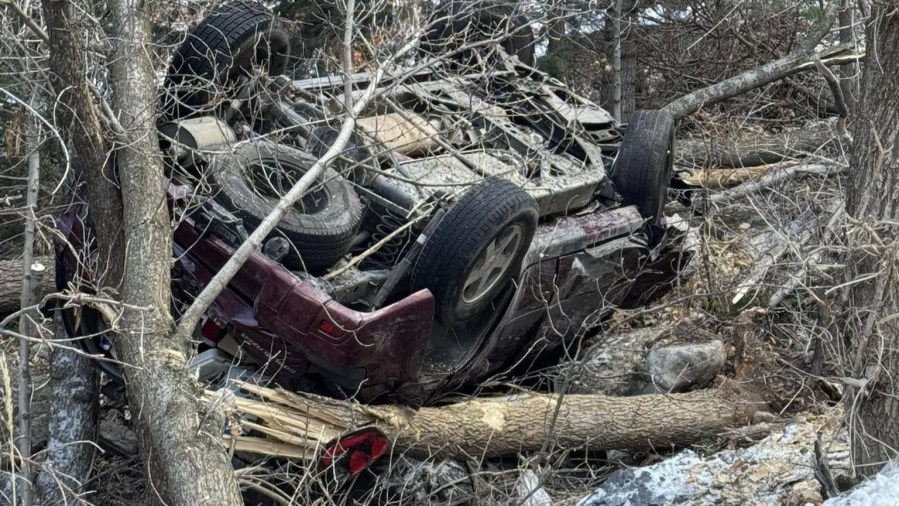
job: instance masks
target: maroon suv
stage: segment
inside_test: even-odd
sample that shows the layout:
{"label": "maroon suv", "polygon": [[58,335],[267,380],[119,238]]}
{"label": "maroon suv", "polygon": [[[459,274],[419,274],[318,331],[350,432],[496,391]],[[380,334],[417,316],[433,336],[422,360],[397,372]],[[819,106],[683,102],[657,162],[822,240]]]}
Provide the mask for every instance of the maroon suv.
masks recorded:
{"label": "maroon suv", "polygon": [[[535,357],[596,326],[614,306],[637,303],[669,278],[677,262],[661,220],[672,166],[673,119],[662,111],[637,111],[624,126],[599,107],[521,61],[522,37],[498,45],[484,58],[419,56],[424,62],[417,71],[388,73],[376,84],[370,74],[293,81],[279,74],[286,66],[287,37],[261,5],[240,2],[225,5],[198,25],[173,57],[165,83],[160,138],[170,171],[169,197],[175,228],[174,306],[177,314],[229,259],[236,248],[337,137],[333,106],[342,103],[344,91],[377,87],[371,105],[356,120],[355,134],[339,159],[290,211],[215,301],[196,334],[202,343],[193,362],[203,380],[250,374],[296,389],[420,403],[512,367],[526,368]],[[58,226],[68,240],[57,242],[58,280],[61,290],[71,281],[89,282],[87,241],[90,219],[77,203],[59,217]],[[115,354],[100,316],[86,308],[80,320],[66,315],[67,329],[93,353]],[[430,49],[456,28],[453,24],[427,34]],[[488,12],[469,22],[485,23]]]}

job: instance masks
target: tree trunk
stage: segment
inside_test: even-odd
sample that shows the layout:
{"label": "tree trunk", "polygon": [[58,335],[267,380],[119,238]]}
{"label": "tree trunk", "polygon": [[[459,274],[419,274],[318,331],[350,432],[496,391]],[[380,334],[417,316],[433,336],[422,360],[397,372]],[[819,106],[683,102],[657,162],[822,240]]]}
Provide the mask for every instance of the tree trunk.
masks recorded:
{"label": "tree trunk", "polygon": [[53,91],[47,103],[61,105],[54,108],[57,129],[67,136],[72,166],[76,179],[84,183],[82,186],[93,222],[105,224],[94,229],[99,254],[99,263],[94,270],[101,278],[96,280],[98,285],[104,284],[117,288],[121,277],[123,248],[121,243],[122,203],[108,159],[100,115],[93,101],[90,78],[92,71],[88,65],[92,57],[85,46],[88,39],[82,35],[93,30],[92,22],[72,0],[54,0],[42,3],[49,39],[50,56],[49,61],[51,83]]}
{"label": "tree trunk", "polygon": [[261,396],[264,400],[234,399],[236,412],[255,415],[265,422],[265,426],[253,425],[256,429],[273,437],[275,444],[267,446],[252,438],[237,440],[236,449],[265,448],[269,451],[282,450],[289,454],[302,455],[305,448],[309,455],[335,435],[361,427],[375,425],[393,442],[394,450],[416,458],[470,456],[485,458],[513,456],[521,452],[536,452],[552,446],[568,449],[623,449],[646,450],[685,445],[717,434],[725,429],[749,424],[754,413],[768,409],[765,402],[734,385],[726,384],[719,388],[680,394],[656,394],[622,398],[602,395],[565,395],[531,394],[503,397],[475,399],[446,406],[414,409],[398,406],[370,406],[247,385],[247,389]]}
{"label": "tree trunk", "polygon": [[126,245],[124,277],[121,290],[124,307],[120,330],[114,340],[120,360],[135,367],[124,367],[131,409],[136,413],[139,443],[148,466],[148,474],[160,499],[167,504],[204,504],[225,506],[243,504],[227,453],[214,435],[222,431],[222,420],[199,413],[198,396],[201,392],[197,380],[185,369],[191,349],[190,340],[175,335],[173,318],[169,312],[172,250],[170,220],[165,202],[166,182],[156,134],[154,71],[147,50],[151,43],[146,4],[137,0],[116,0],[109,5],[116,30],[111,71],[114,109],[127,136],[127,144],[117,150],[116,156],[123,206],[123,226]]}
{"label": "tree trunk", "polygon": [[[22,262],[18,260],[2,260],[0,263],[0,314],[8,314],[19,310],[21,304],[20,295],[22,287]],[[40,258],[35,260],[48,268],[42,274],[37,281],[41,287],[41,293],[47,294],[55,291],[54,274],[52,260],[45,258]]]}
{"label": "tree trunk", "polygon": [[600,98],[601,105],[611,112],[614,116],[622,121],[626,121],[635,108],[635,95],[637,71],[637,46],[632,34],[632,26],[636,12],[636,0],[616,0],[610,13],[611,19],[606,18],[602,33],[601,41],[604,46],[603,51],[611,64],[601,77],[601,85]]}
{"label": "tree trunk", "polygon": [[892,317],[899,312],[899,285],[896,280],[896,240],[899,236],[895,225],[899,217],[899,117],[899,80],[899,14],[892,1],[879,1],[872,4],[872,14],[867,25],[867,52],[858,117],[853,124],[855,141],[846,213],[866,226],[857,228],[852,241],[857,245],[848,272],[850,280],[868,279],[851,285],[849,292],[851,306],[855,312],[851,319],[851,373],[860,383],[861,392],[847,392],[847,413],[852,413],[852,452],[855,463],[863,474],[873,474],[889,459],[896,458],[899,445],[899,404],[896,400],[899,389],[895,379],[899,372],[899,319]]}
{"label": "tree trunk", "polygon": [[[96,449],[92,442],[96,439],[97,424],[99,408],[98,396],[99,390],[99,379],[93,359],[77,352],[63,347],[54,347],[51,357],[51,394],[46,461],[42,463],[35,487],[38,505],[51,505],[77,502],[75,496],[81,492],[81,487],[89,478]],[[54,322],[55,338],[60,341],[68,339],[58,316]]]}
{"label": "tree trunk", "polygon": [[637,22],[637,0],[622,0],[622,6],[623,20],[620,39],[621,49],[620,61],[621,71],[621,113],[623,121],[627,121],[631,114],[636,108],[636,82],[638,73],[637,66],[637,46],[634,33],[634,27]]}
{"label": "tree trunk", "polygon": [[219,443],[220,420],[200,412],[197,381],[185,371],[190,346],[187,339],[176,339],[169,309],[170,299],[171,234],[165,201],[163,168],[156,140],[154,75],[147,48],[150,43],[147,16],[136,1],[120,0],[109,3],[115,29],[111,69],[113,108],[120,126],[120,146],[115,155],[116,172],[106,163],[108,146],[88,82],[90,54],[83,45],[84,34],[95,27],[78,22],[89,18],[70,1],[58,0],[43,3],[49,31],[54,88],[64,106],[59,108],[61,131],[68,132],[75,175],[84,181],[99,261],[93,272],[105,274],[97,286],[118,289],[126,306],[114,341],[127,377],[129,402],[136,416],[141,450],[148,465],[147,474],[159,499],[168,504],[241,505],[240,493],[228,458]]}

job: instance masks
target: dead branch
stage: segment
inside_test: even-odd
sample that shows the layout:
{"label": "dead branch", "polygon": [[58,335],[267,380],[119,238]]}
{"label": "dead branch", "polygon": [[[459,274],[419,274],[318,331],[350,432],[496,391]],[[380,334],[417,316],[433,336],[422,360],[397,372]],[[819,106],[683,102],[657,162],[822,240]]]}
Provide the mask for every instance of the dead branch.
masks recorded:
{"label": "dead branch", "polygon": [[842,167],[835,163],[818,163],[814,164],[802,164],[798,165],[782,166],[776,170],[771,171],[760,179],[745,183],[731,190],[712,195],[708,200],[712,203],[722,203],[730,199],[737,198],[765,190],[799,175],[808,174],[828,175],[842,170]]}
{"label": "dead branch", "polygon": [[[830,48],[820,53],[814,53],[814,47],[829,32],[829,23],[826,28],[821,29],[805,44],[796,51],[782,58],[695,91],[668,103],[664,108],[677,118],[681,118],[697,111],[706,106],[714,104],[739,95],[751,90],[797,73],[815,68],[815,61],[819,60],[826,65],[842,65],[850,61],[858,61],[863,56],[852,52],[852,47],[840,45]],[[832,16],[827,16],[831,25],[833,20]]]}
{"label": "dead branch", "polygon": [[845,138],[849,135],[846,129],[846,122],[849,115],[849,108],[846,102],[841,84],[836,75],[819,60],[815,59],[815,66],[825,79],[830,89],[833,96],[836,109],[838,113],[839,117],[836,127],[837,132],[841,138]]}
{"label": "dead branch", "polygon": [[735,187],[766,174],[777,167],[777,165],[762,165],[764,166],[742,168],[724,169],[716,169],[694,170],[681,172],[677,177],[687,185],[694,187],[703,188],[711,190],[722,190]]}
{"label": "dead branch", "polygon": [[[737,305],[746,295],[759,289],[761,283],[772,267],[778,263],[783,256],[793,247],[801,247],[813,237],[812,230],[816,220],[800,219],[790,223],[787,228],[790,235],[797,237],[795,246],[789,242],[789,237],[784,237],[776,242],[756,260],[749,272],[738,286],[735,294],[731,300],[731,305]],[[781,234],[773,234],[776,236]]]}
{"label": "dead branch", "polygon": [[[266,438],[240,437],[225,442],[237,450],[299,458],[311,458],[320,447],[347,430],[374,425],[383,431],[394,444],[394,450],[416,457],[469,455],[490,458],[538,451],[549,443],[564,448],[616,449],[621,448],[645,450],[673,445],[686,445],[717,434],[725,429],[749,424],[755,412],[766,410],[766,402],[730,383],[715,389],[668,395],[655,394],[624,398],[596,395],[529,394],[475,399],[445,406],[414,409],[394,405],[372,406],[241,383],[241,387],[259,396],[262,400],[231,398],[228,409],[233,417],[242,414],[256,416],[259,423],[242,421],[243,427],[265,434]],[[221,399],[217,394],[209,394],[208,398]]]}
{"label": "dead branch", "polygon": [[[771,296],[767,305],[768,309],[772,309],[781,303],[786,296],[801,285],[806,279],[810,269],[814,268],[817,263],[822,259],[823,250],[820,248],[806,258],[803,263],[803,268],[797,273],[790,276],[790,281]],[[845,216],[845,206],[841,204],[836,211],[832,214],[825,227],[823,236],[821,240],[826,245],[831,239]]]}
{"label": "dead branch", "polygon": [[[22,263],[22,284],[20,294],[21,308],[33,306],[40,297],[40,274],[43,268],[36,269],[33,261],[36,220],[36,209],[39,186],[40,162],[39,148],[40,140],[40,124],[36,119],[30,118],[27,126],[28,166],[26,197],[25,230],[25,239]],[[30,401],[31,395],[30,340],[22,337],[19,341],[18,387],[19,429],[18,450],[23,463],[21,472],[22,484],[22,505],[31,506],[34,498],[32,485],[33,477],[33,470],[29,461],[31,457],[31,424]],[[25,336],[33,336],[39,334],[38,326],[33,324],[32,315],[24,314],[19,318],[19,332]],[[32,108],[37,107],[37,94],[32,99]]]}

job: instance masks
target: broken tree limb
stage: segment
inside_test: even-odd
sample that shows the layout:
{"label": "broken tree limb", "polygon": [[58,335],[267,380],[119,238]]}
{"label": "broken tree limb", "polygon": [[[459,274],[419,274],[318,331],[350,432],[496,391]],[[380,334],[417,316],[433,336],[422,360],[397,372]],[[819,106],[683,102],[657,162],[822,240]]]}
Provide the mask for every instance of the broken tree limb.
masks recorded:
{"label": "broken tree limb", "polygon": [[[770,298],[767,307],[771,309],[777,306],[783,301],[785,297],[804,283],[809,273],[810,269],[814,268],[821,259],[824,249],[818,247],[812,254],[805,258],[802,269],[796,275],[791,275],[789,281],[782,287],[777,290]],[[822,240],[822,244],[825,248],[845,216],[845,204],[840,204],[836,211],[832,214],[825,227]]]}
{"label": "broken tree limb", "polygon": [[814,164],[805,164],[784,166],[770,172],[764,176],[756,180],[750,181],[730,190],[712,195],[708,200],[712,203],[722,203],[730,199],[746,196],[766,189],[803,174],[829,175],[837,172],[846,167],[834,163],[818,163]]}
{"label": "broken tree limb", "polygon": [[[694,91],[667,104],[664,108],[677,119],[693,113],[705,107],[742,94],[751,90],[800,72],[817,68],[814,61],[819,60],[825,65],[843,65],[849,62],[858,61],[864,56],[854,52],[852,46],[838,45],[819,53],[813,51],[815,44],[808,45],[804,44],[800,49],[784,57],[698,90]],[[823,30],[815,43],[821,40],[827,31]]]}
{"label": "broken tree limb", "polygon": [[681,171],[676,177],[688,186],[713,190],[722,190],[732,188],[757,178],[767,173],[777,166],[774,165],[762,165],[764,166],[742,168],[726,169],[710,169]]}
{"label": "broken tree limb", "polygon": [[816,219],[798,219],[788,224],[783,234],[772,230],[776,242],[757,258],[749,272],[738,285],[735,293],[731,300],[731,305],[738,305],[750,291],[754,294],[763,287],[762,282],[769,272],[789,250],[795,251],[809,241],[813,236],[812,230],[816,224]]}
{"label": "broken tree limb", "polygon": [[750,168],[777,163],[793,158],[803,157],[818,151],[837,141],[837,128],[834,121],[821,121],[806,125],[801,128],[771,135],[752,133],[726,138],[691,139],[677,140],[677,165],[689,168]]}
{"label": "broken tree limb", "polygon": [[[22,260],[0,260],[0,315],[14,312],[20,310],[22,283]],[[34,260],[32,264],[38,263],[47,268],[38,280],[43,294],[55,292],[53,261],[49,258],[42,257]]]}
{"label": "broken tree limb", "polygon": [[[535,393],[491,398],[479,398],[445,406],[414,409],[394,405],[372,406],[241,383],[240,387],[259,396],[261,400],[230,397],[225,406],[234,421],[267,437],[261,438],[240,436],[224,442],[236,450],[299,458],[312,458],[321,447],[344,432],[367,426],[377,426],[393,443],[395,452],[417,457],[470,455],[488,458],[515,455],[520,452],[537,452],[550,443],[562,448],[616,449],[621,448],[640,450],[689,444],[717,434],[726,429],[750,424],[754,413],[768,409],[764,400],[728,382],[718,388],[671,395],[655,394],[624,398],[601,395],[563,395]],[[259,423],[239,421],[240,414],[254,415]],[[222,399],[222,394],[210,394],[210,398]]]}

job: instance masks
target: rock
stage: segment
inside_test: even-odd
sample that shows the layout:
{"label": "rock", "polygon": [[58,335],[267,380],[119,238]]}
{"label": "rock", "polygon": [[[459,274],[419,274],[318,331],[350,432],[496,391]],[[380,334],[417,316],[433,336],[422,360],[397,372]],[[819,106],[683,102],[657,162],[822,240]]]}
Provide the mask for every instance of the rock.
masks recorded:
{"label": "rock", "polygon": [[719,340],[714,340],[709,342],[672,345],[654,348],[646,355],[644,366],[646,371],[650,378],[651,388],[650,393],[657,389],[664,392],[676,392],[683,391],[692,386],[702,386],[710,382],[722,369],[725,363],[726,356],[723,343]]}
{"label": "rock", "polygon": [[809,504],[818,505],[822,503],[823,499],[820,488],[820,483],[814,479],[810,479],[798,483],[793,486],[790,492],[787,504],[791,505],[802,506]]}
{"label": "rock", "polygon": [[835,475],[849,474],[848,437],[839,428],[839,412],[829,414],[797,421],[769,435],[754,446],[733,450],[727,450],[705,457],[689,450],[685,450],[666,460],[647,467],[623,469],[612,473],[606,481],[590,495],[580,500],[577,506],[646,506],[674,504],[759,505],[774,505],[793,504],[792,500],[806,499],[815,504],[820,504],[820,486],[816,480],[812,460],[814,445],[819,432],[827,452],[826,457]]}
{"label": "rock", "polygon": [[670,332],[671,326],[656,326],[620,333],[600,336],[585,351],[581,360],[563,364],[557,373],[560,378],[568,378],[567,393],[598,393],[614,396],[624,396],[631,395],[643,389],[645,383],[641,379],[640,368],[646,354],[646,350]]}
{"label": "rock", "polygon": [[100,422],[99,428],[100,444],[104,449],[112,451],[126,457],[135,455],[139,452],[137,437],[133,430],[121,423],[109,419],[105,419]]}
{"label": "rock", "polygon": [[401,456],[392,464],[386,479],[386,486],[395,498],[400,498],[413,504],[443,505],[471,503],[474,498],[474,493],[471,477],[465,467],[455,461],[447,460],[421,461]]}
{"label": "rock", "polygon": [[536,473],[532,470],[526,468],[520,475],[516,483],[516,489],[519,499],[516,504],[523,506],[552,506],[553,502],[550,496],[542,487],[539,479]]}
{"label": "rock", "polygon": [[[665,324],[613,334],[600,334],[590,341],[580,359],[560,365],[555,375],[559,379],[556,384],[557,392],[565,387],[567,393],[591,394],[596,393],[614,396],[626,396],[672,390],[671,385],[683,390],[695,382],[708,383],[723,367],[726,356],[722,342],[713,334],[699,327],[692,320],[684,319],[675,324]],[[657,383],[653,387],[653,376]]]}
{"label": "rock", "polygon": [[893,506],[897,503],[899,496],[899,462],[894,462],[887,465],[876,475],[847,492],[824,502],[824,506]]}

